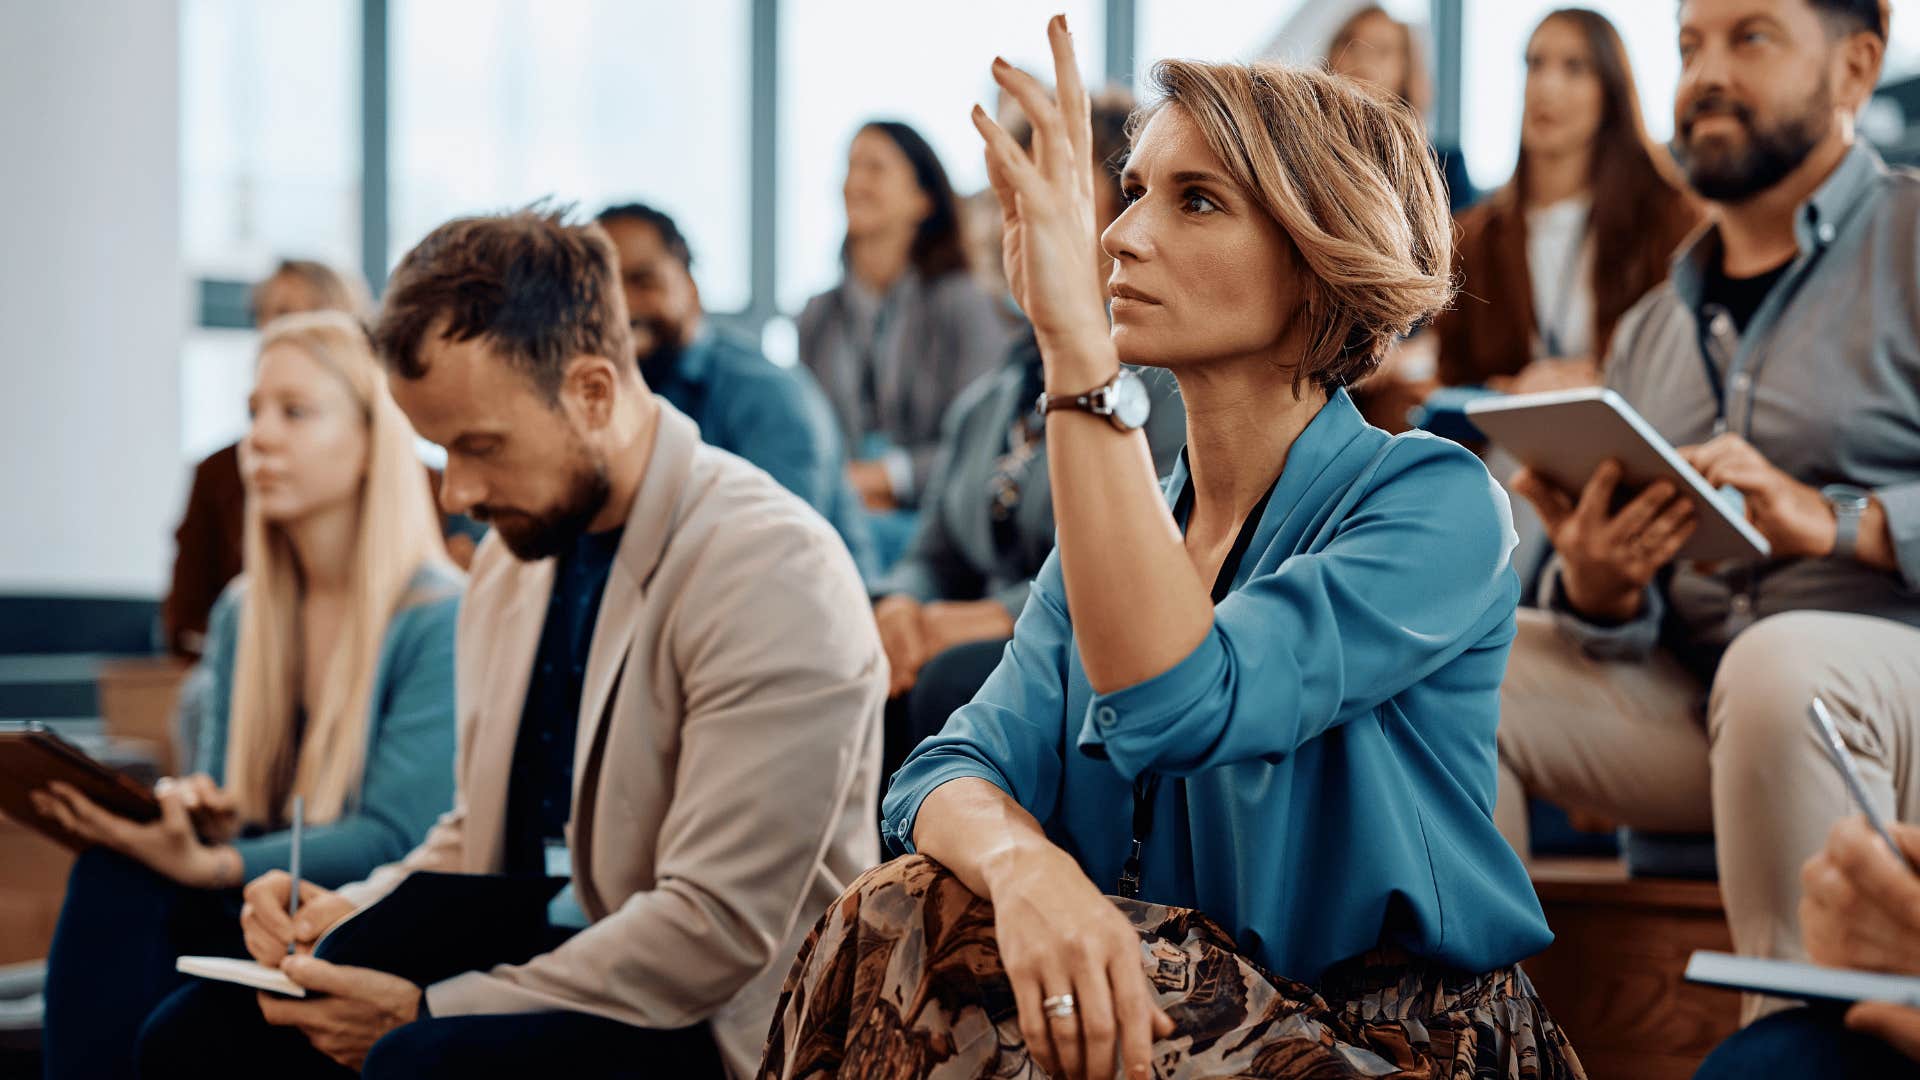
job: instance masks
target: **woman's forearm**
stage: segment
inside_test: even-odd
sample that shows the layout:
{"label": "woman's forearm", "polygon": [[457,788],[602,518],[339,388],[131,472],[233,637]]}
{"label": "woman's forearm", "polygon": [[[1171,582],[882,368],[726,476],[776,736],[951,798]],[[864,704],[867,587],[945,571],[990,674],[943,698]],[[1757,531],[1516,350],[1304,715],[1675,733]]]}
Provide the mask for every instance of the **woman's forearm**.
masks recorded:
{"label": "woman's forearm", "polygon": [[975,777],[961,777],[938,786],[926,796],[915,819],[913,839],[916,850],[951,870],[973,893],[991,902],[995,877],[1013,857],[1052,846],[1035,818],[994,783]]}
{"label": "woman's forearm", "polygon": [[[1142,432],[1121,433],[1104,418],[1085,413],[1061,411],[1048,414],[1046,442],[1059,554],[1078,651],[1094,691],[1104,694],[1143,682],[1172,668],[1194,651],[1212,628],[1211,596],[1194,569],[1156,477],[1150,448]],[[1119,366],[1112,344],[1105,341],[1042,346],[1048,360],[1048,392],[1082,394],[1111,378]]]}

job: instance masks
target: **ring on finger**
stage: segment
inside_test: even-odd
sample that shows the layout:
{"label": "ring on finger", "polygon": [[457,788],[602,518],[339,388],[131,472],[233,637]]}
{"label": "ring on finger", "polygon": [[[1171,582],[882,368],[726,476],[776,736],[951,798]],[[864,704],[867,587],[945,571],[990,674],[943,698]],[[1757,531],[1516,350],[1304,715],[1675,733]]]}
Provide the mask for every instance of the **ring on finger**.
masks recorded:
{"label": "ring on finger", "polygon": [[1051,1018],[1058,1019],[1072,1018],[1076,1013],[1077,1008],[1074,996],[1070,993],[1046,997],[1042,1003],[1043,1012]]}

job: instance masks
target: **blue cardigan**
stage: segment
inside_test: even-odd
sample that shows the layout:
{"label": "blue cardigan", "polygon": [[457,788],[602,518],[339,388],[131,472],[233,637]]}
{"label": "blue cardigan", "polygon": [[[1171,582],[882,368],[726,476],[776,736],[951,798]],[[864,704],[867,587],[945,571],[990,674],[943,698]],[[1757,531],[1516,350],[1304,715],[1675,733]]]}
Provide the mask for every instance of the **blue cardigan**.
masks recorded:
{"label": "blue cardigan", "polygon": [[[1476,457],[1456,444],[1419,433],[1394,437],[1365,424],[1344,391],[1338,391],[1296,441],[1210,633],[1187,658],[1158,676],[1106,695],[1093,694],[1075,648],[1057,551],[1037,578],[1007,651],[977,697],[916,750],[894,778],[884,803],[883,831],[892,847],[909,852],[917,810],[934,787],[959,777],[984,777],[1021,803],[1104,891],[1113,892],[1131,842],[1133,782],[1143,772],[1161,773],[1143,865],[1141,900],[1199,909],[1228,928],[1245,954],[1274,972],[1314,984],[1331,964],[1387,943],[1468,972],[1487,972],[1536,954],[1552,940],[1523,865],[1493,826],[1499,689],[1515,629],[1518,583],[1508,559],[1515,542],[1506,498]],[[1167,481],[1170,505],[1189,481],[1184,459]]]}
{"label": "blue cardigan", "polygon": [[[303,838],[302,877],[328,889],[361,879],[374,869],[408,854],[453,801],[455,741],[454,640],[462,578],[452,569],[432,565],[421,568],[388,627],[372,692],[364,770],[357,797],[337,821],[308,828]],[[212,611],[203,665],[209,677],[197,730],[196,769],[225,784],[227,736],[244,577],[227,590]],[[290,833],[283,830],[238,839],[246,880],[289,864]]]}

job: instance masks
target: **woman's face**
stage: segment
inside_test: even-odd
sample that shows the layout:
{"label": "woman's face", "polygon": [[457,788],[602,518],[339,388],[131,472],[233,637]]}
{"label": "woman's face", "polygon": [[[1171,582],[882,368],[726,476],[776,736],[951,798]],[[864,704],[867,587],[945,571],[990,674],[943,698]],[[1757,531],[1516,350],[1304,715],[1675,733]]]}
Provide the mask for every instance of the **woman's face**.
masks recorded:
{"label": "woman's face", "polygon": [[1604,110],[1603,87],[1585,37],[1573,23],[1564,19],[1549,19],[1536,30],[1527,48],[1522,141],[1523,152],[1563,155],[1591,147],[1600,129]]}
{"label": "woman's face", "polygon": [[855,237],[890,231],[912,231],[932,213],[932,201],[917,183],[912,165],[906,155],[889,136],[867,128],[857,134],[850,149],[847,175],[843,187],[848,234]]}
{"label": "woman's face", "polygon": [[1122,181],[1129,204],[1102,236],[1101,247],[1115,261],[1109,278],[1115,346],[1123,363],[1173,367],[1220,358],[1268,354],[1282,343],[1297,305],[1298,270],[1290,239],[1277,222],[1231,179],[1183,108],[1172,104],[1157,111],[1136,139]]}
{"label": "woman's face", "polygon": [[255,326],[263,327],[286,315],[320,310],[329,306],[323,296],[304,279],[293,273],[280,273],[269,279],[259,287],[256,295]]}
{"label": "woman's face", "polygon": [[1329,68],[1335,73],[1374,85],[1402,98],[1407,97],[1408,63],[1406,33],[1385,13],[1374,13],[1363,18],[1352,27],[1346,40],[1338,45],[1328,58]]}
{"label": "woman's face", "polygon": [[358,497],[366,472],[370,436],[363,412],[343,380],[297,346],[284,343],[270,346],[260,357],[249,405],[251,424],[240,446],[240,467],[248,497],[268,522],[287,526]]}

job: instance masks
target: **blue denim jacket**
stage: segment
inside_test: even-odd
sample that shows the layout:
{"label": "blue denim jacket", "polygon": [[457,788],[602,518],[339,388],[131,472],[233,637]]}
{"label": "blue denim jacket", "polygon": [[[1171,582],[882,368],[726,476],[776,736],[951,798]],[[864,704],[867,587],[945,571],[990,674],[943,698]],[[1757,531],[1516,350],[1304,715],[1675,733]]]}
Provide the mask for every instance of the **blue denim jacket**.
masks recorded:
{"label": "blue denim jacket", "polygon": [[847,545],[864,579],[876,572],[866,519],[846,474],[847,457],[831,407],[810,374],[802,368],[783,369],[773,364],[749,341],[708,327],[683,351],[670,372],[646,371],[649,387],[695,422],[705,443],[734,454],[759,467],[825,517]]}
{"label": "blue denim jacket", "polygon": [[[1139,896],[1144,900],[1199,909],[1228,927],[1245,954],[1274,972],[1312,983],[1333,963],[1387,943],[1468,972],[1488,972],[1537,953],[1552,940],[1525,869],[1492,824],[1499,690],[1513,636],[1518,584],[1508,560],[1515,541],[1505,495],[1471,452],[1421,432],[1394,437],[1367,425],[1341,390],[1297,439],[1207,637],[1184,661],[1138,685],[1094,694],[1078,658],[1057,552],[1040,572],[1005,656],[978,696],[901,767],[884,802],[884,835],[895,849],[909,852],[916,813],[933,788],[958,777],[986,778],[1027,808],[1102,889],[1113,892],[1132,839],[1133,782],[1142,773],[1159,773]],[[1171,506],[1189,480],[1183,460],[1166,484]]]}

